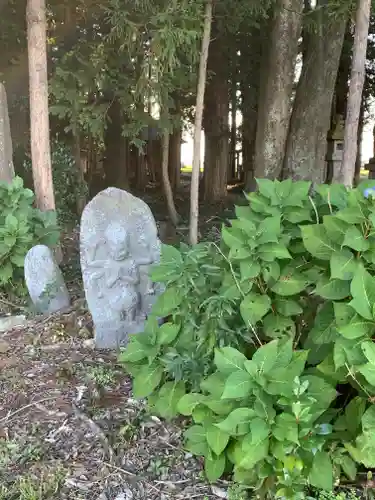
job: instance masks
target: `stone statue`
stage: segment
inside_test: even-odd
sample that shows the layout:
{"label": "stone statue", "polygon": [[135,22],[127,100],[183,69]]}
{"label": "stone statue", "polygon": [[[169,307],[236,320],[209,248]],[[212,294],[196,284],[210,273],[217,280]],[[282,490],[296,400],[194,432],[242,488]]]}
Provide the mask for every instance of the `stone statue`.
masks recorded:
{"label": "stone statue", "polygon": [[160,244],[154,219],[148,206],[141,200],[120,189],[110,188],[101,192],[88,204],[83,213],[81,225],[81,264],[87,302],[94,321],[95,331],[96,347],[109,348],[117,347],[127,342],[128,333],[136,333],[143,330],[145,320],[150,313],[159,289],[151,281],[148,274],[149,266],[160,259]]}

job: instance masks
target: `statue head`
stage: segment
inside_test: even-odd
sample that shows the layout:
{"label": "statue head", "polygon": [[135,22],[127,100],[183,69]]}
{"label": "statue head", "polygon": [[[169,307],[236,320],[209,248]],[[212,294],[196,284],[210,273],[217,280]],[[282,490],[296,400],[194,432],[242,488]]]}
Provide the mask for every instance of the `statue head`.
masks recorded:
{"label": "statue head", "polygon": [[116,222],[109,224],[105,232],[106,241],[110,251],[110,255],[113,260],[118,261],[124,260],[129,254],[129,235],[128,231],[124,227],[124,226]]}

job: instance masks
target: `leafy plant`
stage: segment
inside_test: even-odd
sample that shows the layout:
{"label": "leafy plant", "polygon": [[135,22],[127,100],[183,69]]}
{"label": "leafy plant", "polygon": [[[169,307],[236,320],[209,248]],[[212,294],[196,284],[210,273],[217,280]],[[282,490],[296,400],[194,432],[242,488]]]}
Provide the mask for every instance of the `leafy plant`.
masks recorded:
{"label": "leafy plant", "polygon": [[11,184],[0,183],[0,286],[20,292],[22,291],[23,281],[23,267],[26,254],[32,246],[40,243],[51,246],[57,243],[59,235],[54,212],[43,212],[33,207],[34,197],[32,191],[23,187],[23,182],[20,177],[16,177]]}
{"label": "leafy plant", "polygon": [[[134,377],[133,391],[136,397],[147,397],[151,408],[167,419],[183,414],[194,424],[185,431],[186,445],[190,451],[205,458],[205,471],[209,480],[214,481],[223,474],[233,471],[235,481],[251,486],[260,497],[300,499],[308,497],[307,488],[311,487],[331,491],[342,475],[354,481],[358,467],[375,467],[375,347],[372,339],[375,332],[375,210],[374,183],[368,182],[351,191],[340,185],[317,186],[314,192],[308,182],[258,180],[258,192],[248,195],[249,206],[236,207],[237,219],[222,229],[222,245],[206,244],[181,251],[165,246],[161,263],[152,273],[153,280],[166,283],[166,290],[159,298],[144,333],[134,336],[120,358]],[[167,318],[167,322],[159,327],[156,316]],[[187,359],[196,361],[187,371]],[[171,358],[180,362],[176,366],[170,363]]]}
{"label": "leafy plant", "polygon": [[[60,223],[68,223],[77,219],[77,201],[81,199],[86,199],[88,194],[88,189],[87,185],[78,172],[74,157],[68,147],[56,138],[51,145],[51,156],[54,188],[57,214]],[[22,167],[27,171],[31,172],[31,159],[26,159]]]}

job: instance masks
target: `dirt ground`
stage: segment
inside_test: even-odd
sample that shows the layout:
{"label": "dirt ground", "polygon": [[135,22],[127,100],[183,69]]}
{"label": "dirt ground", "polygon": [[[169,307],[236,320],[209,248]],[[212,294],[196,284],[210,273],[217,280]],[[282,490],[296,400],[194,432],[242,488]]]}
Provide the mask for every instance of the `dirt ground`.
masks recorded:
{"label": "dirt ground", "polygon": [[[182,449],[182,426],[165,422],[147,413],[143,403],[132,398],[130,380],[118,364],[116,353],[93,349],[92,323],[84,301],[80,278],[78,256],[78,228],[64,236],[65,262],[63,268],[74,301],[71,310],[51,317],[31,317],[25,326],[0,335],[0,500],[38,500],[67,499],[76,500],[197,499],[228,498],[228,483],[222,482],[212,487],[205,481],[201,462]],[[218,234],[216,210],[212,209],[205,217],[204,232]]]}

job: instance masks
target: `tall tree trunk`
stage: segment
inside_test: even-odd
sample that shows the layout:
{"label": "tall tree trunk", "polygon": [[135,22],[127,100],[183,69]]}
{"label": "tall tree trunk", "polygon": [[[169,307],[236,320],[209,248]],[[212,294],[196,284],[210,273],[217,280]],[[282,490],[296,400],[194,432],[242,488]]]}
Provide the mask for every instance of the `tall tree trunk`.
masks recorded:
{"label": "tall tree trunk", "polygon": [[364,101],[362,97],[361,112],[360,110],[359,124],[357,134],[357,150],[355,166],[354,179],[354,185],[357,186],[360,181],[360,173],[362,165],[362,160],[361,147],[363,135],[364,123]]}
{"label": "tall tree trunk", "polygon": [[250,44],[247,35],[240,46],[240,71],[241,108],[242,118],[242,170],[244,175],[245,189],[250,191],[254,183],[254,159],[258,114],[259,92],[260,77],[259,76],[262,57],[261,51],[263,40],[263,33],[267,31],[262,29],[263,22],[261,28],[253,30],[250,36]]}
{"label": "tall tree trunk", "polygon": [[345,125],[344,152],[342,165],[339,181],[351,188],[354,179],[355,165],[357,154],[357,141],[358,129],[365,76],[365,68],[367,44],[370,19],[371,0],[358,0],[356,19],[351,75],[348,99],[347,110]]}
{"label": "tall tree trunk", "polygon": [[235,70],[232,72],[231,91],[231,118],[230,141],[230,158],[228,172],[228,180],[235,180],[237,175],[236,168],[236,156],[237,134],[236,114],[237,110],[237,73]]}
{"label": "tall tree trunk", "polygon": [[3,182],[11,183],[15,175],[13,160],[13,151],[12,140],[6,92],[4,85],[0,82],[0,155],[0,181]]}
{"label": "tall tree trunk", "polygon": [[169,164],[169,149],[170,135],[167,129],[163,131],[162,144],[162,176],[163,186],[166,198],[168,211],[171,220],[174,226],[176,227],[178,223],[179,217],[175,206],[172,189],[169,177],[168,162]]}
{"label": "tall tree trunk", "polygon": [[213,5],[213,0],[207,0],[205,10],[204,30],[203,35],[200,59],[196,103],[194,131],[193,162],[192,166],[190,204],[189,239],[191,245],[198,243],[199,202],[199,185],[200,163],[201,144],[204,98],[207,73],[207,64],[210,41]]}
{"label": "tall tree trunk", "polygon": [[182,133],[182,129],[178,128],[173,131],[170,137],[169,144],[169,173],[171,185],[174,192],[178,189],[180,185],[181,167],[181,153]]}
{"label": "tall tree trunk", "polygon": [[301,179],[309,180],[319,183],[324,182],[326,175],[325,157],[327,146],[327,134],[330,128],[331,109],[333,96],[346,25],[347,17],[333,18],[327,14],[323,8],[328,0],[318,0],[315,12],[317,27],[315,33],[309,33],[305,59],[296,92],[290,124],[284,162],[283,177],[291,177],[296,180]]}
{"label": "tall tree trunk", "polygon": [[105,148],[103,164],[105,175],[105,182],[107,187],[116,187],[124,189],[129,189],[128,171],[129,165],[129,142],[122,134],[122,129],[124,121],[120,102],[117,98],[113,98],[108,110],[107,119],[107,126],[104,139]]}
{"label": "tall tree trunk", "polygon": [[298,43],[302,26],[302,12],[303,6],[301,0],[278,0],[275,7],[274,16],[271,22],[271,34],[266,46],[267,53],[264,57],[265,64],[261,73],[261,90],[259,100],[257,129],[255,151],[255,177],[264,177],[274,179],[278,177],[282,169],[289,121],[291,112],[291,103],[296,61],[298,53]]}
{"label": "tall tree trunk", "polygon": [[29,74],[30,96],[30,117],[31,139],[31,151],[32,165],[36,203],[39,209],[43,211],[55,210],[55,200],[53,186],[49,130],[48,91],[46,33],[47,29],[45,0],[28,0],[26,13],[28,41]]}
{"label": "tall tree trunk", "polygon": [[213,73],[206,86],[204,101],[204,121],[205,143],[204,184],[204,200],[211,202],[222,200],[227,195],[227,181],[229,157],[229,79],[228,63],[229,64],[227,52],[224,47],[225,40],[221,34],[216,32],[217,30],[213,28],[213,39],[210,44],[208,58],[208,70]]}

